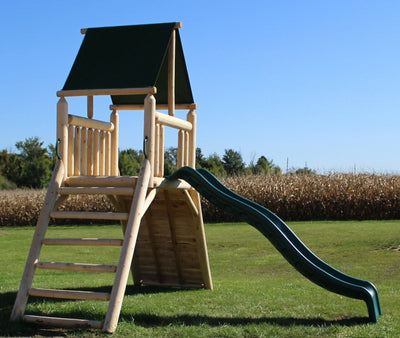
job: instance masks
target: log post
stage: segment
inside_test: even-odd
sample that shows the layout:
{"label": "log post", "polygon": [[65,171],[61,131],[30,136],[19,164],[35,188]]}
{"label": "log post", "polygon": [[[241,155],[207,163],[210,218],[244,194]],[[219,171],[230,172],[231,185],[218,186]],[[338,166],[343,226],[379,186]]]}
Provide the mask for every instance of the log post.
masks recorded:
{"label": "log post", "polygon": [[68,104],[64,97],[61,97],[57,104],[57,139],[61,140],[59,151],[62,161],[63,166],[64,164],[64,179],[66,179],[68,175],[67,165],[68,159]]}
{"label": "log post", "polygon": [[114,129],[111,133],[111,175],[114,176],[119,176],[118,162],[119,142],[119,115],[117,111],[113,110],[111,114],[111,121],[114,125]]}
{"label": "log post", "polygon": [[87,96],[87,116],[92,119],[94,115],[94,102],[93,97],[94,96],[91,95]]}
{"label": "log post", "polygon": [[187,116],[187,121],[188,121],[192,124],[192,128],[190,132],[189,133],[189,156],[188,165],[191,167],[196,168],[196,137],[197,130],[196,126],[197,122],[197,116],[195,110],[190,110]]}
{"label": "log post", "polygon": [[154,95],[148,94],[145,99],[144,103],[145,107],[144,128],[144,149],[143,150],[145,154],[150,163],[151,174],[149,186],[152,187],[153,185],[154,171],[155,135],[155,125],[156,105],[156,101]]}
{"label": "log post", "polygon": [[172,32],[169,44],[168,53],[168,113],[171,117],[175,115],[175,60],[176,38],[176,31],[175,28]]}

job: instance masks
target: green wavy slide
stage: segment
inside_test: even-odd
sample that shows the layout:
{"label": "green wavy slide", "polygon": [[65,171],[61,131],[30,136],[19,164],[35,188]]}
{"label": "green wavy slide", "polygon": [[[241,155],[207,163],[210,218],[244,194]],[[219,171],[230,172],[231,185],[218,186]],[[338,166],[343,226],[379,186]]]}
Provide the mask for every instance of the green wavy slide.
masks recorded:
{"label": "green wavy slide", "polygon": [[219,208],[237,216],[257,229],[269,240],[291,265],[312,282],[332,292],[356,299],[365,300],[368,309],[369,320],[376,323],[378,318],[382,314],[380,304],[378,292],[374,285],[370,282],[352,277],[341,272],[323,261],[310,251],[284,222],[277,216],[267,209],[235,193],[227,188],[211,173],[204,169],[196,170],[190,167],[183,167],[176,171],[169,179],[184,179],[204,197]]}

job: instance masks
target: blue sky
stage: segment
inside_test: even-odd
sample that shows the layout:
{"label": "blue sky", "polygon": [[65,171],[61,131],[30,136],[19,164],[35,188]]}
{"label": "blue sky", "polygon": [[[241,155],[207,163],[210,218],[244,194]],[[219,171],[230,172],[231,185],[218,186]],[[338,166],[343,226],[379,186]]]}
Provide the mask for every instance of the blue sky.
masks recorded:
{"label": "blue sky", "polygon": [[[180,32],[195,101],[198,105],[198,145],[205,155],[216,153],[222,156],[226,148],[240,151],[246,164],[264,155],[282,168],[307,166],[322,173],[329,171],[352,172],[355,167],[358,172],[400,173],[400,42],[400,2],[383,0],[281,1],[139,1],[16,1],[4,2],[0,16],[0,98],[2,131],[0,135],[0,149],[15,150],[15,142],[37,135],[46,145],[55,142],[57,90],[62,88],[83,38],[79,28],[180,21],[184,24]],[[142,136],[142,115],[137,112],[121,112],[121,148],[140,149]],[[95,98],[95,118],[108,118],[109,98]],[[80,99],[70,98],[70,113],[85,115],[85,104]],[[169,136],[170,145],[175,145],[175,136]]]}

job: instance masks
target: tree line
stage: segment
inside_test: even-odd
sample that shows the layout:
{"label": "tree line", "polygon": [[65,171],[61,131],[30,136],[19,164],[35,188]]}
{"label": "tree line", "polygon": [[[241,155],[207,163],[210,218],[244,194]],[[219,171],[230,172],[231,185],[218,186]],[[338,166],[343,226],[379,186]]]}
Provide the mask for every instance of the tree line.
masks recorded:
{"label": "tree line", "polygon": [[[42,188],[48,185],[57,158],[55,146],[51,145],[45,147],[43,142],[37,137],[32,137],[16,143],[15,146],[18,152],[10,152],[6,150],[0,151],[0,189],[7,189],[28,187],[29,188]],[[202,152],[201,148],[196,148],[196,163],[197,169],[203,168],[208,170],[218,177],[250,175],[279,175],[282,173],[280,167],[275,164],[264,156],[260,156],[256,161],[251,161],[249,165],[244,162],[240,152],[230,149],[226,149],[222,157],[215,153],[205,156]],[[121,175],[130,175],[134,176],[138,174],[142,160],[143,154],[141,150],[128,149],[119,151],[119,169]],[[164,160],[164,174],[167,176],[171,174],[176,170],[177,156],[177,148],[172,147],[165,149]]]}

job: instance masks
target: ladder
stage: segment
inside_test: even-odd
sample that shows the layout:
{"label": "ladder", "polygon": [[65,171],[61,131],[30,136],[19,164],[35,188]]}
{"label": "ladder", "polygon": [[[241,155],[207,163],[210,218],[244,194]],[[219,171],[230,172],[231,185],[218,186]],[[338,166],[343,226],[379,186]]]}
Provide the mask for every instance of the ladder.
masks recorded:
{"label": "ladder", "polygon": [[[45,325],[63,327],[87,327],[97,328],[112,334],[116,329],[132,261],[141,220],[151,202],[145,199],[154,197],[147,194],[151,173],[150,162],[144,158],[138,178],[122,178],[113,186],[111,180],[107,178],[98,186],[63,186],[64,172],[64,166],[61,159],[57,162],[44,202],[37,224],[21,283],[11,315],[11,320],[21,319],[27,322]],[[111,293],[84,291],[49,289],[32,287],[33,280],[36,269],[48,269],[116,273]],[[25,310],[29,296],[34,296],[75,300],[94,300],[109,301],[108,309],[104,321],[81,319],[50,317],[25,314]],[[93,219],[118,220],[126,223],[124,239],[50,238],[45,238],[50,218]],[[105,246],[122,246],[118,265],[89,264],[56,262],[44,262],[39,260],[42,245]],[[98,212],[54,211],[68,196],[76,194],[105,194],[113,196],[133,196],[129,212]]]}

